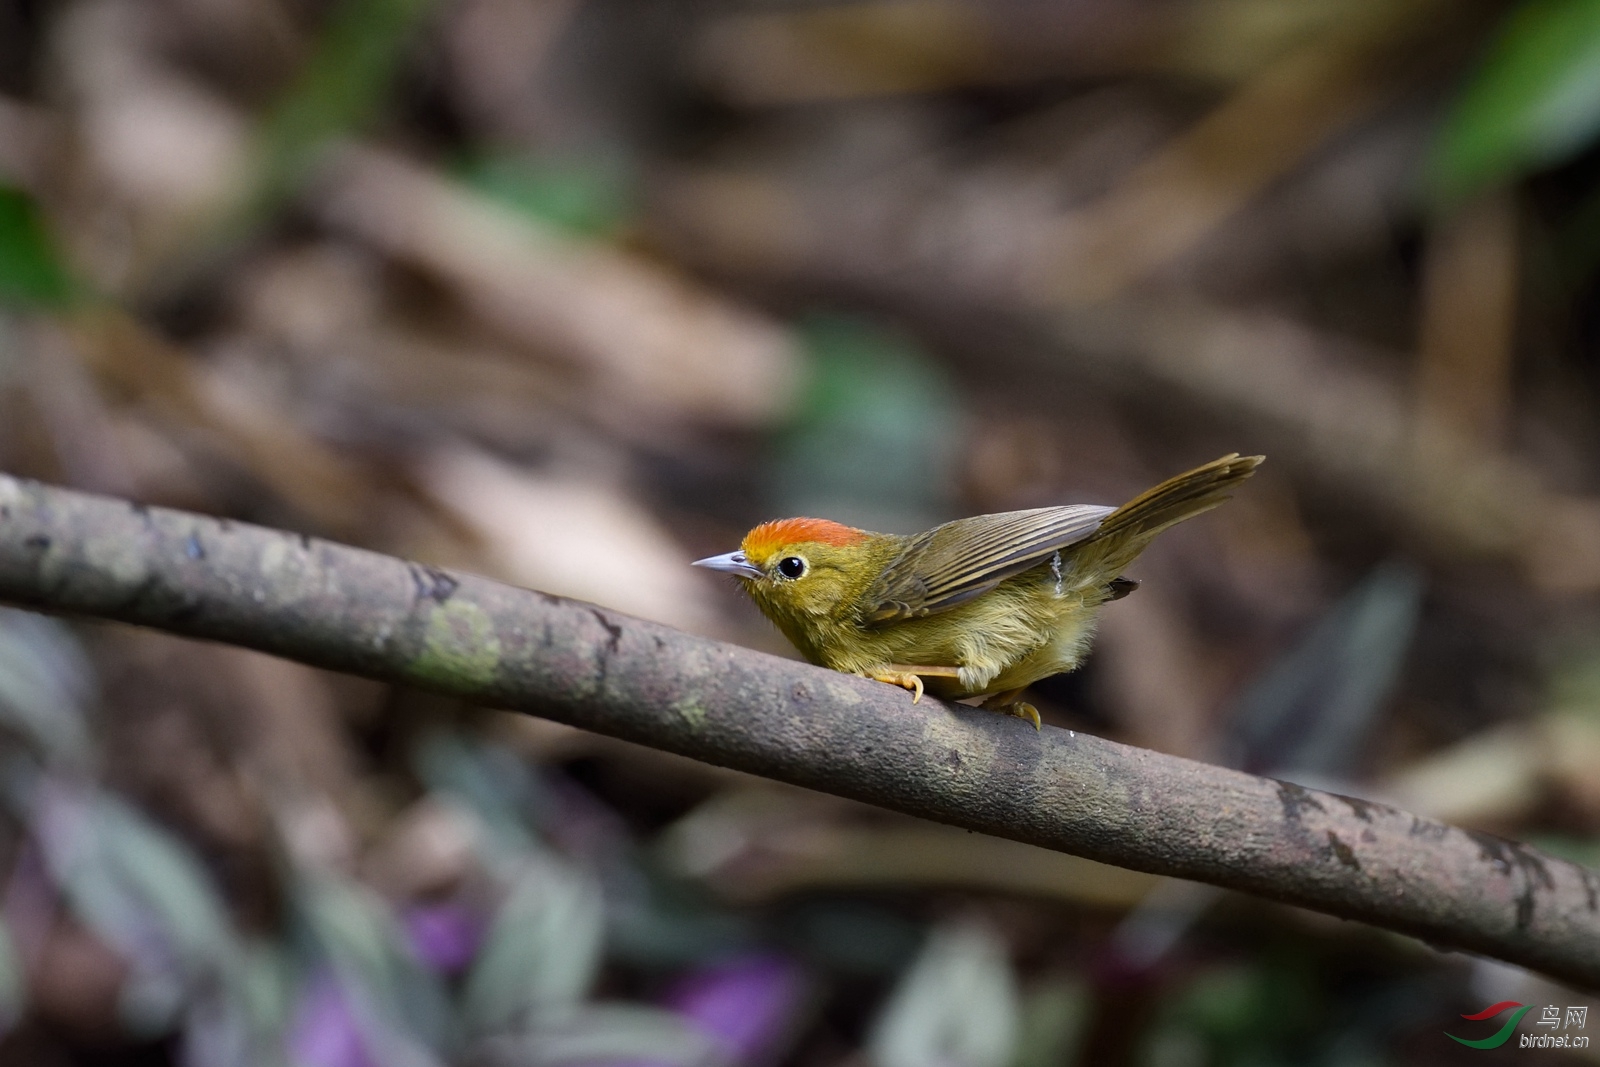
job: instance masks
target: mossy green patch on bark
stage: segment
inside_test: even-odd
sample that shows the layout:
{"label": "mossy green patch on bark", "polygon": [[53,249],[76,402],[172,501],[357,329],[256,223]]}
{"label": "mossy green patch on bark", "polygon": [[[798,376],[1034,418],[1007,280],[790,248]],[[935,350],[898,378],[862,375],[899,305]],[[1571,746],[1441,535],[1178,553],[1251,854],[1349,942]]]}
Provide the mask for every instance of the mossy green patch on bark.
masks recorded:
{"label": "mossy green patch on bark", "polygon": [[491,618],[482,608],[463,599],[438,605],[432,609],[427,625],[422,649],[411,664],[411,673],[421,681],[442,685],[486,686],[494,682],[500,663],[502,648]]}
{"label": "mossy green patch on bark", "polygon": [[704,725],[708,712],[706,707],[698,700],[690,698],[675,701],[670,708],[692,728],[699,729]]}

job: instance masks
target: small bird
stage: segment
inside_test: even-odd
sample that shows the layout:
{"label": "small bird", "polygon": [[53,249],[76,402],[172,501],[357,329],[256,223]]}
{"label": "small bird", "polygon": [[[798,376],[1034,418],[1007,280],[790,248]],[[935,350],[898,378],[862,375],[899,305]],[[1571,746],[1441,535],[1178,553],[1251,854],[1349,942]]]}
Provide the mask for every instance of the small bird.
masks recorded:
{"label": "small bird", "polygon": [[1076,668],[1089,647],[1099,607],[1138,587],[1121,573],[1160,531],[1221,504],[1228,491],[1250,476],[1265,457],[1230,454],[1163,482],[1120,507],[1069,505],[968,517],[910,536],[868,532],[825,519],[794,518],[771,521],[751,529],[738,550],[696,561],[695,565],[735,575],[760,609],[810,662],[909,689],[914,704],[926,690],[946,699],[985,697],[980,706],[1041,724],[1036,708],[1019,698],[1031,683]]}

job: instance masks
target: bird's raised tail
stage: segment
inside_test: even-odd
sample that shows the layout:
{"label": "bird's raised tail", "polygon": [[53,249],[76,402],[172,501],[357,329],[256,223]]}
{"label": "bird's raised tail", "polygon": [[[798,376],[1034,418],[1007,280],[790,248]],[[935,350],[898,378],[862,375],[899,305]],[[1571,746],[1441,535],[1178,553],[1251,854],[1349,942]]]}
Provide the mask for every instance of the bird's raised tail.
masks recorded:
{"label": "bird's raised tail", "polygon": [[1154,536],[1171,526],[1209,510],[1227,499],[1227,493],[1251,475],[1263,460],[1263,456],[1242,456],[1234,453],[1173,477],[1146,491],[1105,517],[1085,548],[1096,543],[1125,547],[1128,551],[1117,551],[1116,566],[1125,565],[1145,547]]}

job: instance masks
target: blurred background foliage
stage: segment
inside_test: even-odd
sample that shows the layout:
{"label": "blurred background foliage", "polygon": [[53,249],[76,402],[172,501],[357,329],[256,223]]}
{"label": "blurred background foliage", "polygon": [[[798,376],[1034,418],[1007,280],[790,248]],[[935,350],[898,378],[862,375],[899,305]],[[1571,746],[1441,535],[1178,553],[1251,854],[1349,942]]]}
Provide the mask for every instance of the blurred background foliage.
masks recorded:
{"label": "blurred background foliage", "polygon": [[[1087,669],[1037,688],[1052,723],[1377,799],[1600,864],[1600,8],[1593,0],[785,0],[0,0],[0,470],[310,532],[574,596],[775,652],[784,646],[734,590],[686,566],[776,514],[810,513],[901,531],[966,513],[1075,501],[1118,503],[1163,477],[1227,451],[1267,452],[1272,462],[1227,506],[1168,535],[1137,565],[1140,592],[1110,608]],[[1525,972],[1259,901],[934,826],[576,733],[216,646],[0,612],[0,1063],[38,1065],[675,1065],[881,1067],[1497,1063],[1519,1053],[1463,1049],[1443,1034],[1489,1002],[1588,1003]]]}

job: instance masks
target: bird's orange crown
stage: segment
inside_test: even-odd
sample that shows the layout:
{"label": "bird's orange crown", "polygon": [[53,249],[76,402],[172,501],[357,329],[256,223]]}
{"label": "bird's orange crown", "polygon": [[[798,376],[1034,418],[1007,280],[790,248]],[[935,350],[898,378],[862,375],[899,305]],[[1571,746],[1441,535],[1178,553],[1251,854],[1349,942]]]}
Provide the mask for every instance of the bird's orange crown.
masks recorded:
{"label": "bird's orange crown", "polygon": [[857,544],[867,538],[867,532],[829,520],[810,518],[792,518],[766,522],[752,529],[743,540],[741,549],[747,558],[753,561],[764,561],[779,549],[789,545],[812,542],[841,547]]}

